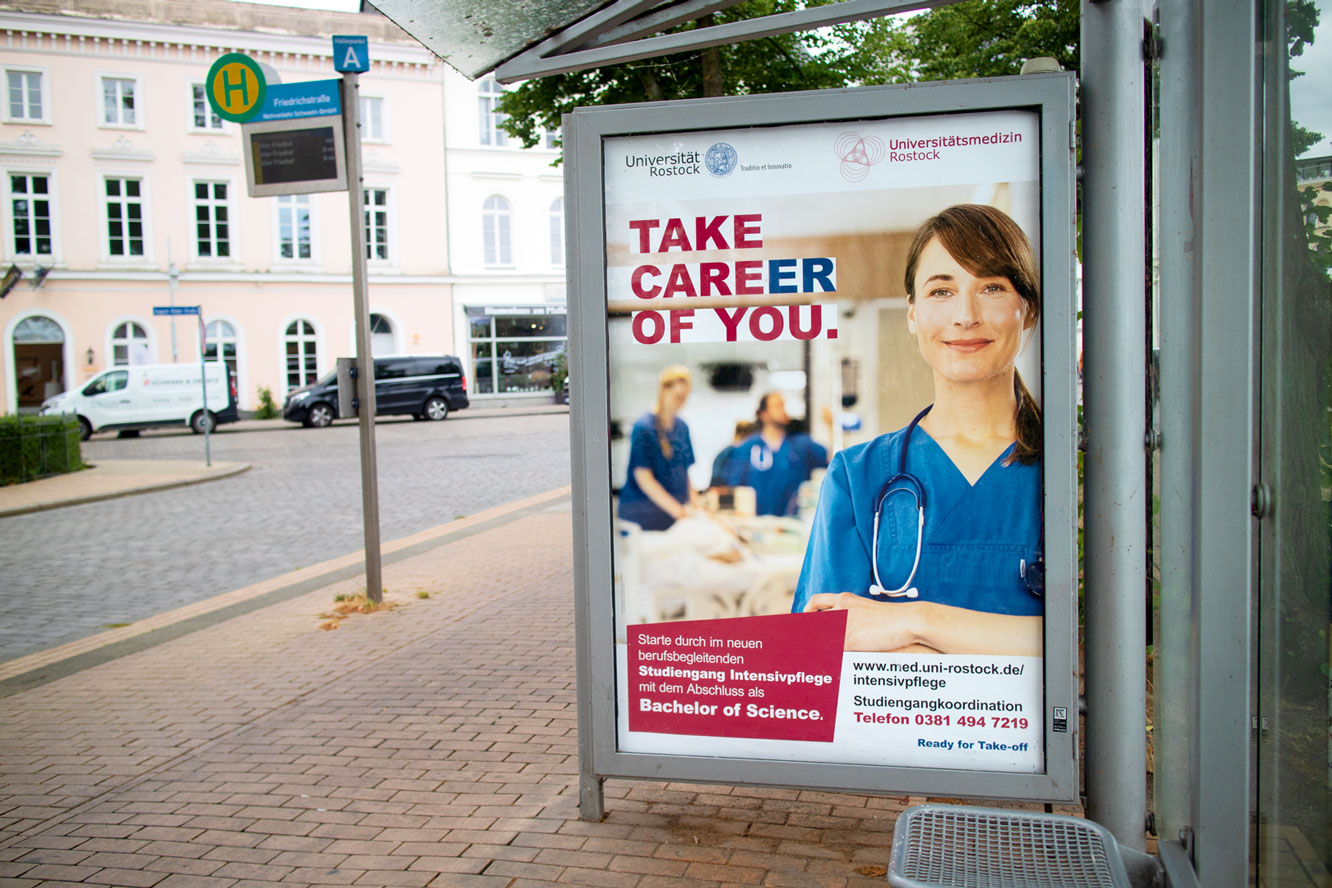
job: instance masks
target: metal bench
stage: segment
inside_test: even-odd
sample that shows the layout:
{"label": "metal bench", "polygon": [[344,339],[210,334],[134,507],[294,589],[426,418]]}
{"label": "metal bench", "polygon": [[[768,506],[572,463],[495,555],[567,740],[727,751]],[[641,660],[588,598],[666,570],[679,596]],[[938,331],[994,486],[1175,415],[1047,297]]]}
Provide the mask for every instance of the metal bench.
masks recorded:
{"label": "metal bench", "polygon": [[1135,888],[1135,884],[1153,884],[1157,871],[1154,859],[1140,852],[1127,851],[1137,878],[1131,880],[1125,865],[1125,854],[1107,829],[1091,821],[1064,815],[970,806],[932,804],[909,807],[896,822],[887,881],[895,888]]}

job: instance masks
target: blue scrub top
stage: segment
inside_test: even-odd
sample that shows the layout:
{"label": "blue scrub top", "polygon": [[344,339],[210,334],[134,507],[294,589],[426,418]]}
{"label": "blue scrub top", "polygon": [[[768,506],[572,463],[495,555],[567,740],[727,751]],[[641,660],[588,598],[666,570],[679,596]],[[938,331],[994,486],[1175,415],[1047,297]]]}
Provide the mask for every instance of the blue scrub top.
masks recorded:
{"label": "blue scrub top", "polygon": [[666,530],[675,520],[649,499],[639,486],[634,476],[635,469],[639,467],[650,468],[654,477],[675,499],[684,504],[689,501],[689,482],[687,469],[695,462],[688,425],[682,420],[676,417],[673,426],[666,434],[672,452],[668,458],[663,452],[658,435],[655,415],[650,412],[637,419],[632,428],[627,479],[620,492],[619,514],[622,519],[636,523],[646,530]]}
{"label": "blue scrub top", "polygon": [[805,434],[787,435],[778,450],[774,452],[760,434],[755,434],[734,447],[725,470],[725,481],[730,486],[750,486],[756,490],[756,510],[759,515],[794,516],[797,510],[799,485],[809,478],[814,469],[826,467],[828,462],[827,450]]}
{"label": "blue scrub top", "polygon": [[[910,438],[905,470],[918,478],[925,492],[925,522],[919,567],[911,584],[919,590],[919,599],[990,613],[1031,616],[1043,614],[1043,600],[1028,590],[1019,570],[1022,559],[1031,564],[1041,555],[1041,463],[1004,465],[1012,446],[972,486],[926,431],[917,427]],[[849,592],[865,596],[874,580],[870,564],[876,498],[884,482],[898,473],[904,429],[837,453],[822,483],[819,501],[791,612],[802,612],[813,594]],[[907,580],[915,558],[918,521],[914,498],[906,493],[892,493],[883,500],[879,531],[879,574],[886,589],[897,589]]]}

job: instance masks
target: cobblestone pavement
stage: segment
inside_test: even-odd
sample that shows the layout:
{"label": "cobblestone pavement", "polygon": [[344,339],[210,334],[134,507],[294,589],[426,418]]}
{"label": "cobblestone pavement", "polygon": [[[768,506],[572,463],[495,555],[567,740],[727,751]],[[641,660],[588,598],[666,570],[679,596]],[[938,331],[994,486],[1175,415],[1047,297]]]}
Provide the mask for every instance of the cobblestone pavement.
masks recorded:
{"label": "cobblestone pavement", "polygon": [[[0,567],[6,594],[6,614],[0,621],[0,662],[37,651],[363,548],[359,459],[355,424],[318,430],[279,426],[261,431],[225,431],[212,437],[212,459],[252,463],[243,475],[190,487],[0,519]],[[388,420],[376,424],[382,539],[386,541],[569,483],[568,414],[459,418],[437,423]],[[148,434],[132,439],[97,437],[84,444],[84,460],[143,458],[203,460],[203,440],[187,434]]]}
{"label": "cobblestone pavement", "polygon": [[749,885],[861,888],[882,885],[896,816],[909,800],[834,792],[609,780],[604,822],[579,821],[569,504],[566,498],[493,529],[387,566],[385,578],[401,608],[348,618],[336,631],[319,631],[320,614],[349,583],[336,584],[0,700],[0,884],[19,888],[77,884],[163,888],[247,888],[327,885],[528,888],[571,884],[623,888],[714,888]]}

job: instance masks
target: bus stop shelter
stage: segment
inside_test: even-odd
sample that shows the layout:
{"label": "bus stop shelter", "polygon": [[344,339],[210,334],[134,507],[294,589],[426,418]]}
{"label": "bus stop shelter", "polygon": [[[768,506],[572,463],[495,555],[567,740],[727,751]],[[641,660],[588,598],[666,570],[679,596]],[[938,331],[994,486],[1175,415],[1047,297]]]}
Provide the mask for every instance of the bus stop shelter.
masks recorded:
{"label": "bus stop shelter", "polygon": [[[1141,849],[1149,832],[1159,837],[1162,859],[1190,865],[1203,885],[1320,884],[1317,874],[1284,850],[1294,836],[1325,866],[1331,858],[1328,835],[1329,425],[1329,284],[1326,268],[1310,262],[1309,238],[1327,234],[1316,213],[1301,209],[1290,99],[1291,65],[1313,35],[1309,3],[1255,0],[1083,0],[1078,116],[1082,360],[1085,682],[1082,721],[1086,812],[1127,848]],[[522,4],[448,0],[377,0],[375,6],[463,74],[509,82],[945,4],[846,0],[765,18],[665,34],[663,30],[733,4],[736,0],[531,0]],[[1148,803],[1146,731],[1149,673],[1154,693],[1154,782]],[[569,237],[570,250],[602,249]],[[1155,619],[1148,665],[1148,613]]]}

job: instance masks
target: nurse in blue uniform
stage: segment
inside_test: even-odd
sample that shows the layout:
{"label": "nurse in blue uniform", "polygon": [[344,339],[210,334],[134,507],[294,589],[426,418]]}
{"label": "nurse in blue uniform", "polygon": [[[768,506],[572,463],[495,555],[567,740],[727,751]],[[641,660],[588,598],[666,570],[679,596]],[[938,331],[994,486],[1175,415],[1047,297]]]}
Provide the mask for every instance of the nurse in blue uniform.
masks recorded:
{"label": "nurse in blue uniform", "polygon": [[688,470],[695,460],[688,425],[677,415],[690,393],[690,376],[686,367],[675,365],[662,370],[655,408],[638,419],[632,427],[628,472],[619,497],[619,518],[639,525],[645,530],[666,530],[689,509],[700,507],[700,496],[689,483]]}
{"label": "nurse in blue uniform", "polygon": [[836,454],[825,477],[792,611],[847,610],[846,650],[1040,655],[1042,646],[1043,591],[1040,409],[1013,365],[1040,316],[1039,270],[1025,234],[1006,214],[984,205],[958,205],[925,222],[915,233],[907,257],[908,326],[935,378],[934,400],[905,428]]}
{"label": "nurse in blue uniform", "polygon": [[758,431],[733,449],[724,473],[727,485],[753,487],[756,493],[756,514],[761,515],[794,516],[797,511],[797,496],[800,484],[809,479],[813,470],[826,467],[828,463],[827,450],[806,434],[787,435],[789,420],[782,395],[771,391],[761,398],[756,414]]}

